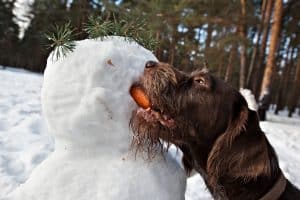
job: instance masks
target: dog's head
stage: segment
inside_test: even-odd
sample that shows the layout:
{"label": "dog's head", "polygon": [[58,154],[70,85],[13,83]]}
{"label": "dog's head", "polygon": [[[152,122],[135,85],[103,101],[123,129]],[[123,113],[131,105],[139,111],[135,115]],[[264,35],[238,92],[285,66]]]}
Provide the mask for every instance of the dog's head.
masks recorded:
{"label": "dog's head", "polygon": [[[259,128],[257,116],[255,112],[248,109],[247,102],[239,92],[226,83],[210,74],[206,69],[195,71],[191,73],[184,73],[165,63],[161,63],[150,61],[146,63],[144,72],[139,81],[134,83],[132,87],[140,87],[148,97],[150,102],[150,107],[146,109],[139,108],[132,116],[131,124],[134,134],[133,144],[140,148],[146,147],[149,152],[153,151],[157,145],[160,145],[160,139],[175,144],[188,154],[187,166],[192,168],[196,164],[200,165],[206,171],[218,177],[226,170],[234,171],[235,176],[239,177],[241,175],[249,177],[262,171],[268,171],[265,163],[267,152],[261,150],[266,143],[261,134],[247,134],[251,130],[254,132],[261,132]],[[247,163],[249,154],[251,158],[251,164]]]}
{"label": "dog's head", "polygon": [[[214,77],[205,69],[193,72],[189,74],[181,72],[167,64],[149,61],[146,65],[143,75],[138,82],[134,83],[132,87],[140,87],[150,99],[150,109],[145,109],[139,108],[133,115],[131,122],[132,127],[136,135],[140,142],[145,139],[152,139],[153,144],[159,142],[158,138],[162,138],[176,144],[184,143],[188,140],[194,140],[197,136],[197,140],[208,141],[214,141],[218,134],[225,131],[228,127],[228,125],[234,118],[238,117],[240,111],[247,108],[247,103],[240,94],[222,81]],[[145,138],[145,135],[150,136]]]}

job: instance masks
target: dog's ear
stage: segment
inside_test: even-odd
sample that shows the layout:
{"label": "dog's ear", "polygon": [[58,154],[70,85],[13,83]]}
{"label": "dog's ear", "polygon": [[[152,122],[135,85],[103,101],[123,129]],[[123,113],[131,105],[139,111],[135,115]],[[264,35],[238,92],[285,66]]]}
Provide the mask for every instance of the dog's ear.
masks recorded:
{"label": "dog's ear", "polygon": [[208,157],[207,168],[207,172],[210,178],[209,182],[213,185],[217,185],[221,178],[224,177],[240,178],[246,181],[257,177],[257,176],[262,174],[269,175],[270,171],[270,167],[268,151],[266,138],[259,127],[259,121],[256,112],[249,110],[245,99],[238,93],[233,103],[231,120],[225,132],[217,138]]}

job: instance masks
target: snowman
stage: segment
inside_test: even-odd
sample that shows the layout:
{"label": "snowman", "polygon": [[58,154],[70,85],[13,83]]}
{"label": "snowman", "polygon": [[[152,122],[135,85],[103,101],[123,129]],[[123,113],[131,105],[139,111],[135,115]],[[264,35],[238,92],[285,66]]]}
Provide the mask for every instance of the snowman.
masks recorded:
{"label": "snowman", "polygon": [[12,199],[33,200],[183,200],[186,184],[186,176],[184,171],[171,155],[167,154],[163,155],[159,154],[149,162],[140,152],[136,155],[130,148],[132,134],[129,127],[129,122],[132,111],[136,106],[128,92],[131,85],[143,71],[146,60],[157,60],[152,53],[134,42],[129,42],[120,37],[107,37],[103,40],[85,40],[76,42],[76,49],[65,57],[55,61],[49,56],[45,73],[42,91],[42,106],[49,133],[55,137],[55,151],[35,169],[27,181],[16,190]]}

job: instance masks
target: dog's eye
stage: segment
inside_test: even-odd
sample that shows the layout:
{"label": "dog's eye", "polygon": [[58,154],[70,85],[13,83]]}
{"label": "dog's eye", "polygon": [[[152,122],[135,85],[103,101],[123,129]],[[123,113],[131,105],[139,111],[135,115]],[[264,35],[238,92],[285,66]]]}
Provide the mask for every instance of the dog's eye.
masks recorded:
{"label": "dog's eye", "polygon": [[195,79],[194,77],[194,80],[197,84],[202,85],[206,85],[206,82],[204,78],[200,77],[196,77]]}

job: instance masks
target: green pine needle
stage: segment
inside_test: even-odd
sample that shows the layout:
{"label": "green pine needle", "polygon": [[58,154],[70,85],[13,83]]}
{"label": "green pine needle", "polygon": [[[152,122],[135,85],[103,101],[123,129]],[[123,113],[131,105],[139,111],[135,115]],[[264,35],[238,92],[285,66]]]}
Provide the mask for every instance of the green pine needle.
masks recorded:
{"label": "green pine needle", "polygon": [[141,45],[151,50],[154,50],[157,44],[157,42],[152,33],[149,33],[149,30],[147,28],[147,23],[145,19],[140,17],[135,17],[130,15],[126,15],[118,18],[113,14],[114,18],[113,21],[108,21],[104,20],[100,17],[89,17],[88,23],[86,25],[84,30],[88,33],[89,37],[94,39],[98,38],[102,39],[107,36],[123,36],[128,41],[135,41]]}
{"label": "green pine needle", "polygon": [[[149,31],[147,28],[147,23],[145,19],[140,17],[136,17],[129,15],[122,16],[117,18],[113,12],[113,20],[103,20],[103,18],[99,17],[90,16],[87,23],[85,26],[84,31],[89,34],[89,38],[95,39],[99,38],[102,39],[108,36],[123,36],[127,42],[135,41],[141,45],[151,50],[154,50],[158,43],[157,41]],[[68,53],[73,51],[75,48],[75,43],[73,37],[74,33],[74,29],[72,29],[70,21],[62,26],[55,25],[51,28],[52,30],[47,32],[45,35],[49,42],[48,48],[53,49],[52,58],[53,60],[57,60],[62,57],[66,57]]]}
{"label": "green pine needle", "polygon": [[73,35],[74,29],[71,28],[71,26],[70,22],[69,22],[62,26],[55,25],[53,26],[51,31],[48,31],[45,35],[49,42],[48,48],[53,49],[54,49],[52,56],[52,60],[57,60],[61,57],[66,57],[67,54],[75,49],[75,43],[73,39]]}
{"label": "green pine needle", "polygon": [[96,17],[90,16],[87,23],[85,28],[84,29],[88,34],[90,38],[94,39],[99,37],[102,38],[108,35],[112,35],[114,32],[114,25],[112,22],[108,21],[103,21],[101,17]]}

